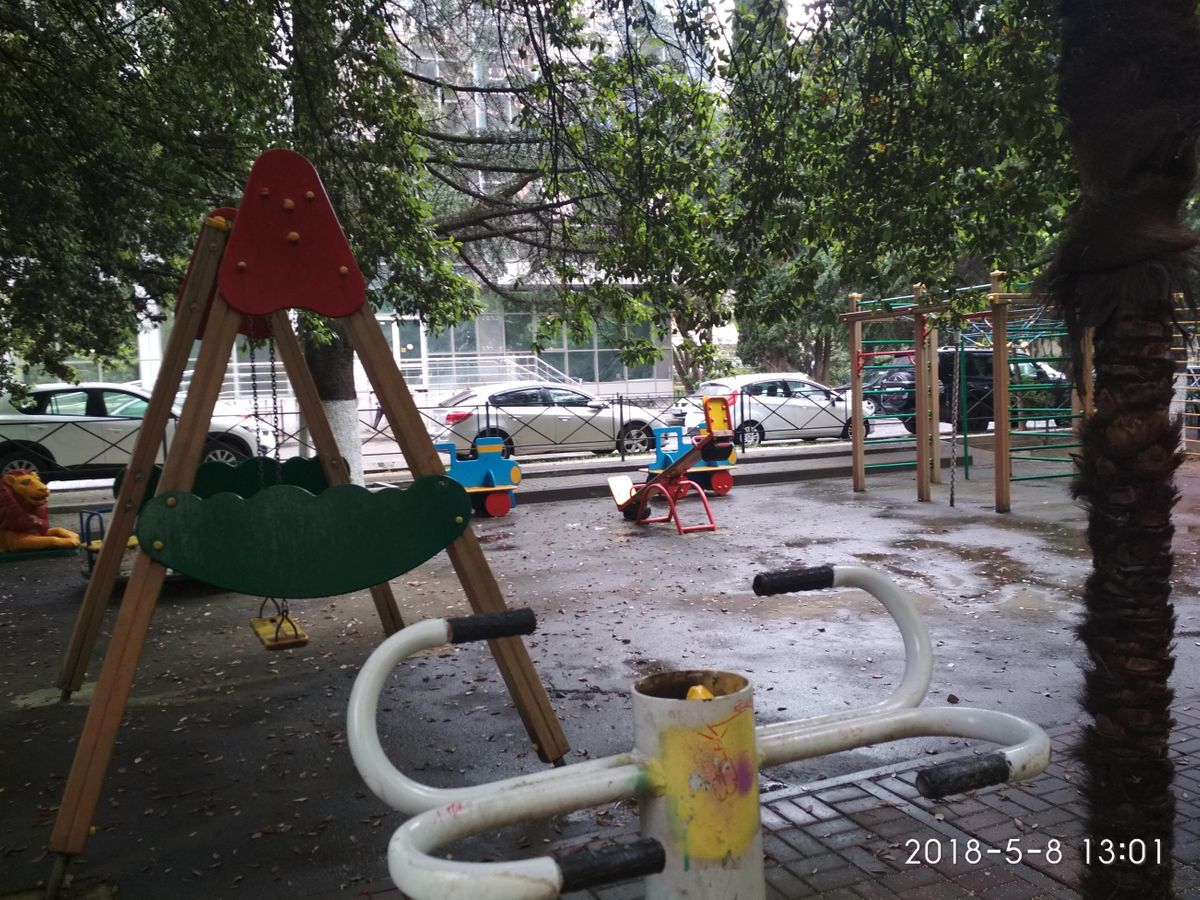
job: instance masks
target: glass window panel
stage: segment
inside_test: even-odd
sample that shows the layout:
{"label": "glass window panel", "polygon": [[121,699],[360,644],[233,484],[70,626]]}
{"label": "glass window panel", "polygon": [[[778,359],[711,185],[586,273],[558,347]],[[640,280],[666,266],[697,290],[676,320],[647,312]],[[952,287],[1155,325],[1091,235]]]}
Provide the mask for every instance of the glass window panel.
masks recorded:
{"label": "glass window panel", "polygon": [[654,364],[643,364],[628,367],[628,377],[631,379],[649,379],[654,377]]}
{"label": "glass window panel", "polygon": [[568,342],[568,350],[591,350],[594,346],[594,334],[589,333],[584,339],[578,339],[570,334],[569,329],[567,334]]}
{"label": "glass window panel", "polygon": [[565,366],[564,353],[560,351],[554,351],[552,352],[543,352],[539,354],[539,358],[549,366],[562,373]]}
{"label": "glass window panel", "polygon": [[651,323],[647,321],[631,323],[627,326],[628,335],[632,338],[637,338],[650,339],[652,335]]}
{"label": "glass window panel", "polygon": [[148,403],[146,399],[127,393],[119,391],[103,391],[102,396],[103,403],[108,415],[135,418],[144,418]]}
{"label": "glass window panel", "polygon": [[510,391],[492,396],[489,402],[495,406],[541,406],[546,405],[542,390],[538,388],[531,388]]}
{"label": "glass window panel", "polygon": [[595,381],[595,359],[594,352],[589,350],[568,353],[568,368],[567,373],[570,377],[590,381]]}
{"label": "glass window panel", "polygon": [[533,314],[508,314],[504,316],[505,340],[505,348],[510,351],[528,353],[533,343],[534,331]]}
{"label": "glass window panel", "polygon": [[624,367],[617,352],[613,350],[601,350],[597,352],[598,374],[598,380],[603,382],[623,380],[624,375]]}
{"label": "glass window panel", "polygon": [[414,319],[405,319],[396,323],[399,338],[398,349],[402,358],[419,358],[421,354],[420,327],[418,321]]}
{"label": "glass window panel", "polygon": [[618,348],[624,339],[625,331],[623,323],[603,319],[597,326],[598,348]]}
{"label": "glass window panel", "polygon": [[467,322],[454,326],[454,350],[456,354],[471,353],[475,352],[477,348],[476,335],[476,327],[474,322]]}
{"label": "glass window panel", "polygon": [[47,415],[88,416],[88,394],[84,391],[64,391],[50,395],[42,411]]}
{"label": "glass window panel", "polygon": [[451,336],[451,332],[449,328],[444,331],[439,333],[429,332],[427,336],[427,348],[429,353],[450,353],[452,349]]}
{"label": "glass window panel", "polygon": [[592,398],[569,389],[559,388],[548,388],[547,392],[549,396],[551,405],[574,407],[587,407]]}

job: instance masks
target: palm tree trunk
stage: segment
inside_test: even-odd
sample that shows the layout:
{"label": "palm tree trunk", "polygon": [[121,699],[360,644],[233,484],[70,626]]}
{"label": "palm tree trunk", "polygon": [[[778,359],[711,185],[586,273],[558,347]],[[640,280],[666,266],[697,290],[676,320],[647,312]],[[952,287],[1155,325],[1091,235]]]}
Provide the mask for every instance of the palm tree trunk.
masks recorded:
{"label": "palm tree trunk", "polygon": [[[1081,448],[1075,494],[1086,505],[1093,569],[1084,589],[1084,618],[1077,632],[1086,652],[1083,706],[1091,718],[1078,748],[1086,772],[1084,788],[1092,853],[1081,887],[1085,897],[1163,898],[1172,896],[1171,852],[1174,840],[1173,767],[1169,755],[1172,654],[1175,618],[1170,596],[1175,468],[1179,465],[1179,423],[1170,416],[1175,364],[1172,355],[1175,296],[1186,291],[1197,235],[1181,223],[1181,208],[1194,184],[1200,112],[1200,37],[1194,0],[1061,0],[1062,55],[1060,95],[1080,171],[1080,196],[1045,283],[1062,309],[1077,350],[1086,327],[1094,327],[1095,413],[1080,429]],[[1150,861],[1135,866],[1124,849],[1129,841],[1146,842]],[[1103,841],[1115,842],[1111,862]]]}
{"label": "palm tree trunk", "polygon": [[[1168,413],[1173,390],[1172,323],[1169,304],[1133,267],[1109,279],[1111,285],[1130,288],[1130,300],[1095,335],[1096,413],[1082,428],[1080,472],[1073,489],[1088,508],[1088,535],[1094,566],[1084,590],[1085,615],[1077,633],[1087,652],[1083,706],[1092,718],[1077,749],[1086,769],[1087,833],[1092,839],[1092,865],[1084,874],[1084,897],[1172,897],[1171,851],[1174,832],[1173,765],[1169,757],[1172,651],[1175,617],[1170,595],[1173,526],[1170,514],[1177,498],[1172,476],[1179,462],[1179,425]],[[1162,865],[1133,865],[1127,852],[1110,865],[1102,843],[1110,839],[1118,849],[1133,840],[1161,850]]]}

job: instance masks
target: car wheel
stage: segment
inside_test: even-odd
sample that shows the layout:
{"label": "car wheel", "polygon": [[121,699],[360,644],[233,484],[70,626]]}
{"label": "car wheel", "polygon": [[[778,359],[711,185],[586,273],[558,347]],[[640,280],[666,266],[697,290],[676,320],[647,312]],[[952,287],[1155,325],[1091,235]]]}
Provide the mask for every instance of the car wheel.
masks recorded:
{"label": "car wheel", "polygon": [[54,471],[56,467],[48,453],[37,448],[19,448],[0,455],[0,475],[19,469],[36,472],[45,475]]}
{"label": "car wheel", "polygon": [[736,428],[735,433],[737,441],[745,447],[758,446],[765,438],[765,432],[762,426],[757,422],[750,420],[743,423]]}
{"label": "car wheel", "polygon": [[478,458],[478,450],[477,441],[481,438],[499,438],[503,439],[504,443],[501,453],[502,458],[509,458],[513,456],[515,452],[515,446],[510,436],[501,430],[492,428],[481,431],[472,442],[472,446],[466,457],[468,459],[474,459]]}
{"label": "car wheel", "polygon": [[235,465],[250,456],[249,448],[239,442],[223,438],[215,438],[209,440],[204,447],[201,462],[217,462],[229,465]]}
{"label": "car wheel", "polygon": [[917,423],[915,414],[904,416],[901,421],[906,431],[910,434],[916,434],[917,428]]}
{"label": "car wheel", "polygon": [[[847,440],[851,437],[850,433],[852,421],[846,421],[841,437],[843,440]],[[871,434],[872,427],[872,423],[864,418],[863,423],[863,436],[866,437]]]}
{"label": "car wheel", "polygon": [[655,447],[655,441],[652,429],[649,425],[641,423],[630,423],[623,428],[618,438],[618,451],[626,455],[638,454],[652,452]]}

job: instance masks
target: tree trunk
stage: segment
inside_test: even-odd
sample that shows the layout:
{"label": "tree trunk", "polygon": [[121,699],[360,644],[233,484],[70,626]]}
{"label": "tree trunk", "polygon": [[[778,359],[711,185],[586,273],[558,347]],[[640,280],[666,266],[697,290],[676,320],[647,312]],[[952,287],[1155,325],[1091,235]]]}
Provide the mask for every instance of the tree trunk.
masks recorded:
{"label": "tree trunk", "polygon": [[1170,513],[1177,499],[1172,476],[1179,462],[1179,424],[1170,417],[1174,364],[1171,353],[1173,325],[1169,301],[1152,295],[1134,298],[1095,334],[1096,414],[1082,426],[1083,452],[1075,492],[1089,508],[1088,536],[1095,563],[1084,592],[1085,616],[1077,632],[1087,651],[1083,705],[1094,721],[1084,732],[1079,749],[1087,771],[1088,832],[1095,846],[1109,839],[1118,847],[1143,840],[1156,858],[1155,841],[1161,842],[1163,865],[1133,865],[1129,853],[1112,865],[1094,864],[1083,876],[1086,897],[1172,897],[1171,853],[1174,831],[1173,765],[1169,757],[1172,652],[1175,618],[1170,596],[1173,527]]}
{"label": "tree trunk", "polygon": [[[341,200],[333,170],[336,161],[330,150],[329,135],[333,132],[337,114],[331,103],[337,78],[335,54],[337,35],[329,10],[321,0],[292,0],[292,51],[291,90],[293,102],[293,123],[298,151],[307,156],[321,175],[335,211],[339,210]],[[305,332],[301,333],[307,363],[312,372],[319,396],[352,480],[356,483],[364,483],[362,445],[354,380],[354,355],[340,322],[329,322],[335,337],[332,343],[323,345],[310,340]]]}
{"label": "tree trunk", "polygon": [[306,362],[312,374],[322,405],[353,483],[364,484],[362,441],[357,396],[354,378],[354,354],[341,323],[335,321],[328,323],[335,336],[333,342],[323,344],[302,335]]}
{"label": "tree trunk", "polygon": [[[1081,885],[1084,897],[1161,898],[1173,896],[1171,855],[1174,833],[1173,766],[1169,757],[1172,651],[1175,617],[1170,598],[1175,470],[1179,463],[1179,423],[1170,416],[1175,365],[1172,356],[1174,294],[1187,291],[1187,272],[1198,236],[1182,225],[1181,208],[1194,183],[1200,103],[1200,37],[1193,0],[1062,0],[1061,103],[1068,117],[1080,174],[1081,194],[1046,281],[1063,310],[1076,351],[1076,382],[1082,383],[1078,350],[1086,327],[1094,327],[1095,414],[1080,427],[1081,455],[1074,490],[1086,507],[1093,568],[1084,588],[1084,617],[1077,633],[1086,650],[1083,706],[1092,718],[1077,748],[1086,768],[1084,785],[1092,860]],[[1148,851],[1144,865],[1122,848],[1143,841]],[[1113,841],[1111,865],[1105,849]]]}

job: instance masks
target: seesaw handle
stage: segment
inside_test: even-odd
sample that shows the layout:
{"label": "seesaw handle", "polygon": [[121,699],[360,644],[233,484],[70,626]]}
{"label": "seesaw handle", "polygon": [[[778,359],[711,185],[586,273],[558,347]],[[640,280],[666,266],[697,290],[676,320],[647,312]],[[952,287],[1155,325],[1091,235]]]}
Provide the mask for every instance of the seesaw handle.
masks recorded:
{"label": "seesaw handle", "polygon": [[834,586],[835,580],[834,568],[830,565],[763,572],[753,579],[753,590],[756,595],[765,596],[787,593],[825,589]]}
{"label": "seesaw handle", "polygon": [[599,886],[615,880],[646,876],[662,872],[666,863],[665,851],[661,843],[653,838],[641,838],[628,844],[556,858],[562,877],[562,889],[564,893]]}
{"label": "seesaw handle", "polygon": [[921,795],[927,798],[934,799],[1007,782],[1012,773],[1005,753],[997,751],[975,758],[952,761],[920,770],[916,778],[916,786]]}
{"label": "seesaw handle", "polygon": [[465,617],[455,617],[446,619],[449,642],[453,644],[530,634],[536,630],[536,617],[532,609],[522,608],[493,613],[483,613]]}

